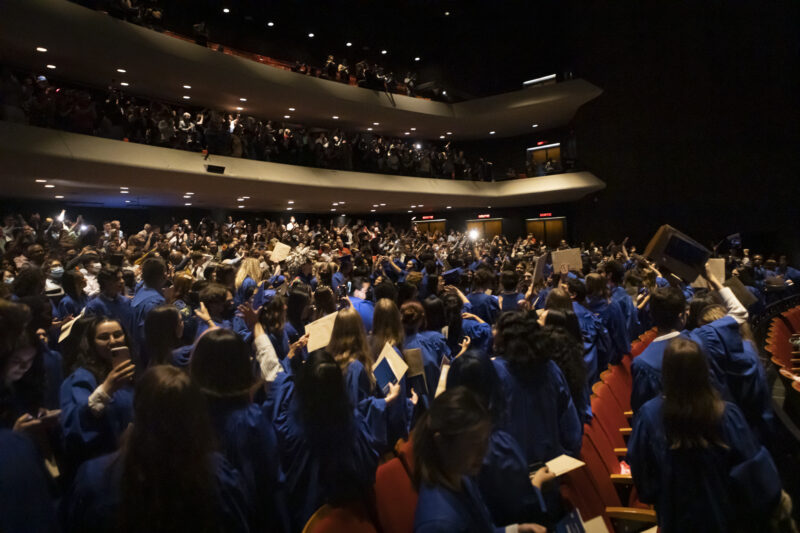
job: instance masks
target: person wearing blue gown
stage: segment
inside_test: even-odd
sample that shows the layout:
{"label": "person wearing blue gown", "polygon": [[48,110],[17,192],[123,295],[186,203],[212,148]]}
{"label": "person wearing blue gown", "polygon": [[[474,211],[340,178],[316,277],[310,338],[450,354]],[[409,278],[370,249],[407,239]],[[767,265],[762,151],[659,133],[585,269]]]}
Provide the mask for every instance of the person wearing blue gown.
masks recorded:
{"label": "person wearing blue gown", "polygon": [[405,335],[402,350],[419,349],[421,353],[427,391],[427,402],[432,401],[438,384],[443,358],[450,359],[450,350],[445,339],[439,332],[437,336],[431,335],[425,335],[420,331],[425,321],[425,314],[424,309],[418,301],[408,301],[403,304],[400,309]]}
{"label": "person wearing blue gown", "polygon": [[316,290],[318,284],[318,280],[313,274],[313,264],[310,257],[306,257],[300,267],[300,270],[292,282],[299,281],[310,287],[312,291]]}
{"label": "person wearing blue gown", "polygon": [[[285,297],[276,294],[267,304],[262,307],[259,316],[259,320],[273,347],[279,360],[283,361],[288,354],[290,345],[288,332],[286,326],[286,317],[287,309]],[[259,309],[254,303],[253,308]]]}
{"label": "person wearing blue gown", "polygon": [[60,394],[60,420],[69,467],[75,468],[86,460],[116,450],[119,439],[132,419],[133,411],[133,391],[132,382],[135,366],[128,357],[115,360],[113,349],[128,347],[127,337],[119,322],[101,317],[92,318],[82,333],[84,337],[69,375],[62,384]]}
{"label": "person wearing blue gown", "polygon": [[305,325],[308,319],[311,298],[308,286],[302,283],[293,282],[288,292],[285,329],[290,343],[296,343],[305,333]]}
{"label": "person wearing blue gown", "polygon": [[198,340],[190,364],[190,376],[206,397],[214,432],[221,451],[230,464],[240,472],[251,501],[258,502],[251,522],[253,531],[288,531],[288,515],[285,508],[284,481],[279,459],[277,437],[271,422],[264,414],[261,408],[251,402],[251,391],[257,383],[253,370],[249,346],[238,335],[227,329],[215,328]]}
{"label": "person wearing blue gown", "polygon": [[234,301],[236,306],[243,304],[253,296],[261,276],[261,270],[259,260],[253,257],[248,257],[243,259],[236,274],[235,281],[235,286]]}
{"label": "person wearing blue gown", "polygon": [[299,357],[291,357],[292,373],[280,372],[272,385],[274,400],[270,405],[273,422],[278,435],[282,469],[285,474],[291,525],[292,531],[299,531],[318,508],[325,504],[336,505],[354,501],[369,502],[379,458],[375,440],[366,421],[350,401],[341,369],[332,356],[323,350],[311,352],[305,362]]}
{"label": "person wearing blue gown", "polygon": [[369,281],[364,278],[356,278],[351,285],[352,291],[348,298],[352,307],[357,311],[361,318],[365,332],[368,333],[372,330],[372,325],[374,310],[374,303],[367,299],[367,291],[369,288]]}
{"label": "person wearing blue gown", "polygon": [[525,299],[525,295],[516,290],[519,282],[519,278],[515,271],[508,270],[501,273],[500,280],[502,291],[498,296],[498,304],[501,312],[511,311],[515,311],[519,309],[519,301]]}
{"label": "person wearing blue gown", "polygon": [[[540,488],[542,483],[532,484],[529,475],[529,468],[522,451],[515,439],[497,426],[505,414],[505,400],[500,382],[493,364],[485,352],[471,348],[454,360],[447,375],[447,391],[462,385],[477,395],[491,416],[493,425],[486,454],[477,480],[480,491],[495,524],[507,524],[525,522],[548,523],[546,506]],[[545,474],[537,472],[538,477]]]}
{"label": "person wearing blue gown", "polygon": [[634,411],[650,399],[659,395],[661,388],[661,368],[664,350],[669,339],[680,336],[692,339],[700,345],[708,361],[712,382],[726,401],[734,401],[742,409],[754,430],[760,433],[760,437],[768,440],[773,417],[769,390],[760,361],[753,350],[745,350],[739,327],[747,318],[747,313],[728,287],[723,287],[712,274],[706,273],[707,279],[724,303],[727,315],[690,331],[681,329],[686,322],[685,301],[681,292],[673,288],[655,290],[651,295],[650,303],[653,320],[659,328],[658,335],[632,363],[633,390],[631,396],[631,405]]}
{"label": "person wearing blue gown", "polygon": [[610,298],[605,278],[595,272],[586,276],[587,297],[583,304],[586,308],[599,317],[608,334],[610,342],[610,353],[609,364],[619,364],[623,356],[630,353],[631,344],[629,338],[628,326],[622,309],[619,303]]}
{"label": "person wearing blue gown", "polygon": [[564,454],[578,457],[581,448],[583,428],[566,380],[558,365],[548,358],[548,354],[538,352],[532,338],[539,327],[534,319],[526,317],[520,312],[503,314],[498,322],[495,340],[495,352],[498,356],[494,361],[497,372],[503,387],[509,414],[502,427],[518,441],[529,464],[542,463]]}
{"label": "person wearing blue gown", "polygon": [[[594,318],[586,319],[587,309],[572,301],[568,292],[564,289],[555,287],[548,295],[543,316],[553,310],[560,311],[571,318],[565,320],[572,321],[573,316],[577,322],[584,348],[584,359],[587,375],[586,379],[589,386],[599,380],[599,373],[597,331],[597,323]],[[575,308],[581,312],[585,322],[582,324],[578,314],[574,312]],[[572,324],[560,324],[569,328]]]}
{"label": "person wearing blue gown", "polygon": [[625,269],[616,259],[605,263],[604,269],[611,299],[619,305],[624,317],[627,328],[628,342],[632,342],[638,334],[639,325],[638,320],[638,311],[632,299],[623,286]]}
{"label": "person wearing blue gown", "polygon": [[663,354],[663,394],[646,402],[635,413],[632,434],[628,444],[628,460],[640,501],[655,505],[660,530],[666,533],[681,532],[716,533],[744,531],[767,531],[770,516],[781,498],[781,482],[776,468],[769,453],[752,434],[742,413],[736,405],[723,401],[711,381],[707,359],[697,342],[677,336],[669,342]]}
{"label": "person wearing blue gown", "polygon": [[212,327],[216,327],[236,330],[238,334],[240,328],[236,327],[234,323],[236,308],[233,295],[226,287],[217,283],[211,283],[204,288],[200,293],[199,297],[202,305],[205,309],[195,313],[201,321],[197,328],[196,339],[201,337],[205,331]]}
{"label": "person wearing blue gown", "polygon": [[170,304],[163,304],[151,310],[145,320],[145,345],[141,348],[147,352],[150,365],[169,364],[175,364],[175,366],[183,367],[187,365],[191,345],[187,346],[182,345],[182,338],[185,323],[178,309]]}
{"label": "person wearing blue gown", "polygon": [[456,353],[462,341],[465,336],[470,338],[470,347],[482,350],[487,353],[492,353],[493,338],[491,325],[487,323],[472,312],[472,307],[467,298],[456,286],[447,285],[442,296],[447,343],[451,353]]}
{"label": "person wearing blue gown", "polygon": [[131,332],[131,323],[132,317],[131,300],[124,296],[124,283],[122,269],[115,267],[103,267],[98,274],[97,278],[100,289],[100,293],[86,304],[85,310],[86,315],[103,316],[116,319],[123,325],[127,332]]}
{"label": "person wearing blue gown", "polygon": [[57,316],[62,320],[70,316],[77,317],[88,303],[88,296],[82,291],[86,286],[86,281],[82,273],[77,270],[66,270],[62,278],[64,294],[57,306]]}
{"label": "person wearing blue gown", "polygon": [[59,530],[56,518],[55,506],[50,489],[50,478],[43,461],[33,442],[21,433],[2,428],[0,432],[0,531],[7,533],[55,533]]}
{"label": "person wearing blue gown", "polygon": [[[484,464],[484,458],[491,445],[492,421],[491,416],[477,395],[465,387],[458,387],[447,390],[435,399],[429,410],[421,416],[415,429],[413,441],[414,469],[414,481],[418,489],[418,498],[414,521],[414,533],[502,533],[510,525],[517,532],[544,532],[546,528],[532,523],[496,525],[476,480]],[[539,485],[548,478],[553,478],[551,473],[537,479]],[[514,498],[523,498],[524,494],[513,494]]]}
{"label": "person wearing blue gown", "polygon": [[599,374],[603,372],[611,362],[621,360],[622,354],[617,355],[614,351],[608,331],[600,317],[586,307],[586,289],[585,282],[576,278],[570,278],[567,282],[567,289],[572,300],[572,309],[577,317],[584,336],[584,341],[595,349],[597,355],[596,359],[597,363],[596,372],[590,375],[590,382],[596,382],[599,378]]}
{"label": "person wearing blue gown", "polygon": [[[166,280],[166,266],[163,259],[152,257],[145,260],[142,266],[142,285],[135,294],[131,302],[132,321],[130,334],[135,348],[143,346],[145,341],[144,325],[146,317],[150,310],[165,303],[165,299],[161,292]],[[137,361],[142,367],[146,367],[148,363],[146,357],[139,357]]]}
{"label": "person wearing blue gown", "polygon": [[472,312],[483,320],[489,324],[493,324],[500,313],[497,297],[486,293],[492,286],[494,279],[492,272],[486,269],[482,268],[476,271],[473,282],[473,290],[467,297],[472,306]]}
{"label": "person wearing blue gown", "polygon": [[252,503],[249,499],[239,473],[220,455],[214,452],[213,432],[202,394],[184,371],[167,365],[158,365],[146,371],[137,384],[133,427],[119,451],[83,463],[70,490],[62,502],[63,529],[68,533],[107,533],[119,531],[222,531],[236,533],[250,532],[248,520]]}

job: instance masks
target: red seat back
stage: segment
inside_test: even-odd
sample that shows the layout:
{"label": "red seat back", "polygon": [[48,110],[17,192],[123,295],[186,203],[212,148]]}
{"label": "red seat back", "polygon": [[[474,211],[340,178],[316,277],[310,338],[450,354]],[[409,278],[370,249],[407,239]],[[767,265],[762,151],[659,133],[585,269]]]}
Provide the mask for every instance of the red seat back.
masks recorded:
{"label": "red seat back", "polygon": [[591,404],[594,419],[606,435],[613,447],[621,448],[626,446],[625,442],[619,429],[624,427],[628,427],[628,422],[624,415],[622,410],[613,397],[605,384],[601,383],[594,387],[595,396],[592,397]]}
{"label": "red seat back", "polygon": [[375,491],[377,517],[383,533],[409,533],[413,531],[415,511],[417,506],[418,494],[405,467],[399,458],[394,458],[379,467],[376,474]]}
{"label": "red seat back", "polygon": [[630,399],[632,390],[632,377],[629,370],[623,365],[611,365],[608,372],[603,375],[603,380],[618,403],[624,411],[631,411]]}
{"label": "red seat back", "polygon": [[303,533],[340,533],[344,532],[353,533],[377,533],[377,529],[367,516],[366,512],[362,506],[354,504],[350,506],[336,507],[325,505],[316,511],[308,521],[303,529]]}

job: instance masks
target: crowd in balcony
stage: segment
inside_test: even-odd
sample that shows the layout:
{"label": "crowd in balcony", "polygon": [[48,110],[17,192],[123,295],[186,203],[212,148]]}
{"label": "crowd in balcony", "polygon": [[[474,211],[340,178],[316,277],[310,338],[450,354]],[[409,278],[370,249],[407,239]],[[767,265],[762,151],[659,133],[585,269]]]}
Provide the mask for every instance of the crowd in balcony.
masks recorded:
{"label": "crowd in balcony", "polygon": [[449,141],[438,143],[394,138],[366,132],[354,133],[338,129],[328,130],[257,118],[249,115],[161,102],[128,94],[116,87],[110,87],[103,91],[73,86],[30,74],[17,75],[7,68],[0,71],[0,119],[119,140],[234,157],[341,170],[371,172],[446,179],[492,180],[492,163],[481,157],[468,157]]}

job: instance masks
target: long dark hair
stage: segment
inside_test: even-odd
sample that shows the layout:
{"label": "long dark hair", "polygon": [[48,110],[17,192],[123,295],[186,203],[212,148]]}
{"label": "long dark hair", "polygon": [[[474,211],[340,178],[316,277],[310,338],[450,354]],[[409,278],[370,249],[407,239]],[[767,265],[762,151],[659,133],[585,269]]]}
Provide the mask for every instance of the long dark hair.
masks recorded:
{"label": "long dark hair", "polygon": [[452,362],[447,377],[447,388],[451,389],[460,386],[464,386],[479,396],[495,424],[500,423],[505,413],[505,399],[500,381],[491,359],[481,350],[473,348],[468,350]]}
{"label": "long dark hair", "polygon": [[700,346],[692,340],[677,337],[669,343],[664,352],[662,367],[662,377],[664,401],[663,406],[663,420],[668,443],[672,449],[703,448],[712,445],[724,445],[721,436],[720,421],[724,411],[724,403],[710,381],[708,363]]}
{"label": "long dark hair", "polygon": [[[536,351],[547,355],[559,366],[568,384],[573,401],[577,405],[587,385],[587,371],[585,362],[583,358],[584,350],[583,343],[565,328],[558,326],[547,326],[533,335],[533,343]],[[556,311],[548,311],[548,315]]]}
{"label": "long dark hair", "polygon": [[120,516],[121,531],[128,533],[138,533],[148,531],[217,531],[221,524],[215,515],[214,494],[214,475],[210,458],[215,442],[204,397],[186,373],[172,366],[162,365],[148,369],[137,383],[134,400],[134,424],[122,446],[120,459],[123,463]]}
{"label": "long dark hair", "polygon": [[447,325],[447,343],[451,350],[458,352],[458,346],[463,337],[462,302],[458,295],[451,293],[446,293],[442,298],[444,305],[445,320]]}
{"label": "long dark hair", "polygon": [[240,336],[230,330],[222,328],[218,328],[209,331],[198,340],[195,347],[191,358],[190,371],[192,378],[198,387],[207,395],[223,398],[242,397],[247,396],[255,381],[249,347]]}
{"label": "long dark hair", "polygon": [[62,279],[62,287],[65,293],[73,299],[77,301],[82,298],[81,290],[77,286],[77,281],[82,275],[78,270],[69,269],[64,272]]}
{"label": "long dark hair", "polygon": [[279,339],[282,337],[287,315],[286,304],[286,299],[282,296],[276,294],[267,304],[263,306],[259,319],[265,330]]}
{"label": "long dark hair", "polygon": [[536,350],[533,341],[533,335],[540,329],[537,321],[532,317],[519,312],[508,312],[501,315],[497,322],[497,332],[495,338],[495,353],[507,360],[512,374],[523,380],[530,380],[547,360],[547,355]]}
{"label": "long dark hair", "polygon": [[434,485],[443,485],[454,489],[448,481],[449,475],[445,468],[448,463],[445,456],[455,443],[464,436],[480,429],[491,427],[491,418],[480,398],[464,386],[447,390],[433,401],[429,410],[420,417],[414,430],[413,449],[415,465],[414,472],[414,481],[418,487],[423,483]]}
{"label": "long dark hair", "polygon": [[298,330],[304,327],[305,323],[306,315],[310,300],[308,285],[301,283],[294,283],[289,290],[287,302],[287,321],[293,325]]}
{"label": "long dark hair", "polygon": [[583,337],[577,317],[573,310],[549,309],[546,314],[545,321],[545,326],[552,326],[564,328],[575,340],[581,342],[583,341]]}
{"label": "long dark hair", "polygon": [[328,439],[343,433],[342,428],[350,427],[353,421],[352,407],[346,392],[343,372],[333,356],[323,350],[317,350],[309,355],[304,364],[299,364],[292,360],[293,366],[297,366],[297,399],[301,417],[307,430],[307,437],[312,446],[336,449]]}
{"label": "long dark hair", "polygon": [[441,298],[435,295],[430,295],[422,301],[426,319],[425,330],[434,331],[441,331],[447,324],[445,310],[445,306]]}
{"label": "long dark hair", "polygon": [[145,331],[145,342],[148,352],[150,365],[171,364],[172,350],[179,346],[181,340],[177,336],[177,328],[182,319],[179,311],[172,304],[165,304],[152,309],[146,316],[144,325]]}

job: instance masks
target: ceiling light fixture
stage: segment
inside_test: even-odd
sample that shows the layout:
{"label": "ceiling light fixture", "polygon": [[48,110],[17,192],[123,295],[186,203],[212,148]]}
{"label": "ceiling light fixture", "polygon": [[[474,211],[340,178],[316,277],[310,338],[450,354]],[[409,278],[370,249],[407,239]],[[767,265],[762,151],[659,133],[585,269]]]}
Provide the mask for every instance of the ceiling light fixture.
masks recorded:
{"label": "ceiling light fixture", "polygon": [[62,195],[55,195],[54,199],[62,199],[65,197]]}
{"label": "ceiling light fixture", "polygon": [[242,111],[243,109],[243,107],[237,106],[236,109],[238,111]]}
{"label": "ceiling light fixture", "polygon": [[333,206],[337,206],[339,205],[338,202],[333,202],[332,204]]}
{"label": "ceiling light fixture", "polygon": [[446,132],[446,135],[452,135],[452,132],[448,132],[450,131]]}
{"label": "ceiling light fixture", "polygon": [[131,200],[125,200],[125,203],[131,203]]}
{"label": "ceiling light fixture", "polygon": [[286,208],[288,212],[289,211],[293,210],[293,207],[288,207]]}
{"label": "ceiling light fixture", "polygon": [[314,36],[314,33],[309,33],[308,36],[310,38],[314,38],[315,34]]}
{"label": "ceiling light fixture", "polygon": [[333,208],[329,211],[334,212],[336,211],[336,208]]}
{"label": "ceiling light fixture", "polygon": [[286,202],[289,204],[294,204],[294,201],[292,200],[290,200]]}
{"label": "ceiling light fixture", "polygon": [[373,131],[373,128],[372,127],[368,127],[367,130],[368,131]]}
{"label": "ceiling light fixture", "polygon": [[451,14],[449,13],[451,12],[448,11],[444,12],[444,14],[445,16],[449,16]]}
{"label": "ceiling light fixture", "polygon": [[183,88],[186,89],[191,89],[191,86],[189,85],[183,85]]}
{"label": "ceiling light fixture", "polygon": [[373,208],[377,208],[378,206],[378,204],[373,204],[372,206]]}
{"label": "ceiling light fixture", "polygon": [[412,213],[413,211],[412,210],[408,210],[408,213]]}
{"label": "ceiling light fixture", "polygon": [[446,137],[444,135],[439,135],[441,136],[438,138],[443,139]]}
{"label": "ceiling light fixture", "polygon": [[289,115],[284,115],[283,119],[284,118],[285,119],[289,119],[292,117]]}
{"label": "ceiling light fixture", "polygon": [[120,193],[123,194],[129,194],[129,191],[127,190],[121,190]]}
{"label": "ceiling light fixture", "polygon": [[352,42],[347,42],[346,45],[346,47],[350,47],[352,46]]}
{"label": "ceiling light fixture", "polygon": [[246,200],[251,198],[248,196],[242,196],[242,198]]}
{"label": "ceiling light fixture", "polygon": [[370,212],[374,212],[373,213],[377,211],[375,209],[371,209]]}
{"label": "ceiling light fixture", "polygon": [[191,192],[186,192],[185,194],[189,195],[193,195],[195,193]]}
{"label": "ceiling light fixture", "polygon": [[242,97],[238,99],[242,102],[246,102],[247,100],[247,98]]}
{"label": "ceiling light fixture", "polygon": [[121,68],[117,68],[116,71],[119,73],[125,74],[127,72],[126,69]]}
{"label": "ceiling light fixture", "polygon": [[410,206],[412,209],[418,207],[416,205],[412,205]]}
{"label": "ceiling light fixture", "polygon": [[48,64],[47,66],[46,64],[46,68],[51,69],[56,69],[56,66],[51,64]]}
{"label": "ceiling light fixture", "polygon": [[414,61],[419,62],[421,58],[417,56],[417,57],[414,58]]}
{"label": "ceiling light fixture", "polygon": [[270,27],[274,27],[275,23],[271,21],[267,23],[267,26]]}
{"label": "ceiling light fixture", "polygon": [[373,122],[373,126],[379,126],[379,122]]}
{"label": "ceiling light fixture", "polygon": [[129,86],[129,83],[127,82],[120,82],[120,85],[125,87]]}
{"label": "ceiling light fixture", "polygon": [[331,117],[335,120],[338,120],[339,118],[340,117],[335,115]]}
{"label": "ceiling light fixture", "polygon": [[384,203],[380,203],[381,208],[382,207],[386,206],[386,204]]}
{"label": "ceiling light fixture", "polygon": [[182,98],[186,100],[189,100],[191,97],[187,95],[184,95]]}
{"label": "ceiling light fixture", "polygon": [[385,50],[381,50],[381,54],[384,55],[385,55],[389,52],[388,51],[384,49]]}
{"label": "ceiling light fixture", "polygon": [[410,128],[411,131],[416,131],[417,128],[415,127]]}
{"label": "ceiling light fixture", "polygon": [[446,209],[450,209],[453,207],[451,206],[447,206]]}
{"label": "ceiling light fixture", "polygon": [[120,189],[126,190],[130,188],[127,186],[120,186]]}
{"label": "ceiling light fixture", "polygon": [[289,107],[288,110],[292,112],[296,111],[295,110],[295,108],[293,107]]}
{"label": "ceiling light fixture", "polygon": [[191,197],[191,195],[184,195],[183,198],[186,199],[190,199]]}
{"label": "ceiling light fixture", "polygon": [[490,135],[494,135],[496,132],[493,130],[489,132]]}
{"label": "ceiling light fixture", "polygon": [[238,205],[238,208],[242,209],[243,208],[246,206],[242,205]]}
{"label": "ceiling light fixture", "polygon": [[230,9],[228,8],[223,8],[222,12],[226,14],[230,12]]}
{"label": "ceiling light fixture", "polygon": [[47,184],[43,186],[46,188],[53,188],[56,186],[52,184]]}
{"label": "ceiling light fixture", "polygon": [[410,135],[410,132],[404,132],[404,135]]}
{"label": "ceiling light fixture", "polygon": [[183,205],[187,206],[191,206],[193,204],[191,203],[186,203]]}
{"label": "ceiling light fixture", "polygon": [[38,183],[45,183],[48,181],[45,179],[36,179],[35,182]]}
{"label": "ceiling light fixture", "polygon": [[36,50],[37,52],[41,52],[44,53],[48,51],[47,48],[43,47],[39,46],[41,47],[37,47]]}
{"label": "ceiling light fixture", "polygon": [[540,125],[536,124],[533,124],[532,127],[534,128],[536,128]]}

